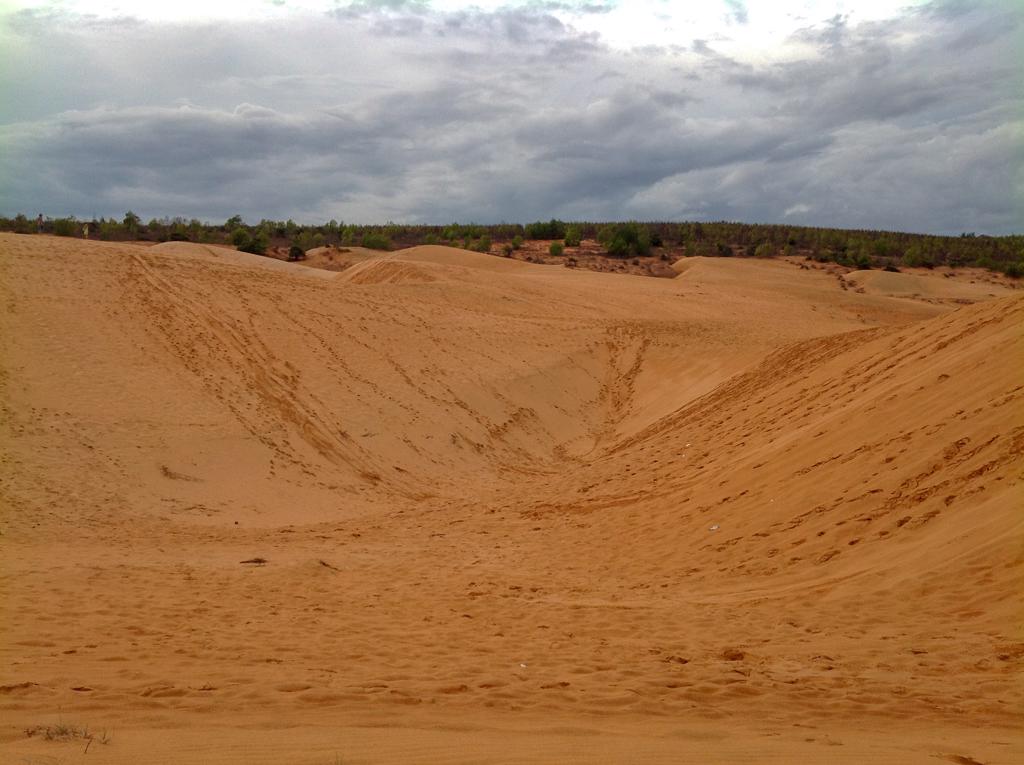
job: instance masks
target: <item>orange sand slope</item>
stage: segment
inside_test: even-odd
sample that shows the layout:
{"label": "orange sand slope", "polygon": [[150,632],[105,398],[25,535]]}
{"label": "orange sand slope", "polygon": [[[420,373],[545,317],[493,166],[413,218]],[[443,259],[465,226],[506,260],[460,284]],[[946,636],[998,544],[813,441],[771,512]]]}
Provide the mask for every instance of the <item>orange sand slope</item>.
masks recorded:
{"label": "orange sand slope", "polygon": [[1011,293],[1007,288],[983,278],[963,280],[954,278],[958,274],[950,269],[944,269],[942,276],[925,271],[921,273],[894,273],[874,270],[870,271],[855,271],[843,277],[847,283],[868,293],[911,298],[935,302],[948,301],[958,303],[968,303],[995,297],[1005,296]]}
{"label": "orange sand slope", "polygon": [[184,243],[152,248],[0,234],[3,559],[2,762],[763,762],[1012,762],[1021,758],[1022,472],[1024,468],[1024,295],[962,305],[842,288],[835,277],[776,261],[690,259],[672,280],[578,272],[431,246],[366,258],[337,273]]}

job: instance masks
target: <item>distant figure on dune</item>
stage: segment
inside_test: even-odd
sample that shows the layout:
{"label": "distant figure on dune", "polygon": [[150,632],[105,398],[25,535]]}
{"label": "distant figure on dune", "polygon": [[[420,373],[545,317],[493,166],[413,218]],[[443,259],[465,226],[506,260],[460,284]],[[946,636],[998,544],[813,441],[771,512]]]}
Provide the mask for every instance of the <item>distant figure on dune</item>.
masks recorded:
{"label": "distant figure on dune", "polygon": [[83,226],[83,234],[85,239],[89,239],[89,225],[90,224],[86,223]]}
{"label": "distant figure on dune", "polygon": [[37,233],[42,234],[43,232],[43,216],[40,212],[37,217]]}

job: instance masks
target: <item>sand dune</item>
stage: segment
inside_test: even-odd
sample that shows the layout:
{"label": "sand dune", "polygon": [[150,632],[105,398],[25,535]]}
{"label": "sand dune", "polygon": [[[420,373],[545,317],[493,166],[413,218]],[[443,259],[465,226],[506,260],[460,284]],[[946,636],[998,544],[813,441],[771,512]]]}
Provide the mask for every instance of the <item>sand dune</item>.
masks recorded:
{"label": "sand dune", "polygon": [[947,269],[940,273],[897,273],[882,271],[855,271],[843,277],[848,283],[869,293],[889,296],[964,303],[975,302],[1013,294],[1011,289],[981,277],[984,272],[971,269],[965,276]]}
{"label": "sand dune", "polygon": [[[0,234],[3,563],[2,761],[205,762],[865,762],[1011,762],[1020,759],[1022,540],[1024,295],[1014,294],[969,305],[911,300],[873,274],[851,277],[866,290],[843,289],[835,277],[780,261],[689,258],[675,279],[646,279],[527,264],[443,247],[422,247],[364,259],[337,273],[190,244],[150,248]],[[111,742],[47,741],[41,731],[60,722],[114,730]]]}
{"label": "sand dune", "polygon": [[[381,257],[381,251],[358,247],[319,247],[308,250],[305,254],[305,259],[301,264],[307,267],[337,272],[346,270],[355,265]],[[281,256],[287,256],[282,251]]]}
{"label": "sand dune", "polygon": [[298,263],[291,263],[226,247],[185,242],[167,242],[154,245],[147,252],[173,256],[179,259],[196,259],[236,265],[246,268],[258,268],[271,271],[290,273],[302,277],[322,279],[332,279],[335,275],[320,269],[314,268]]}

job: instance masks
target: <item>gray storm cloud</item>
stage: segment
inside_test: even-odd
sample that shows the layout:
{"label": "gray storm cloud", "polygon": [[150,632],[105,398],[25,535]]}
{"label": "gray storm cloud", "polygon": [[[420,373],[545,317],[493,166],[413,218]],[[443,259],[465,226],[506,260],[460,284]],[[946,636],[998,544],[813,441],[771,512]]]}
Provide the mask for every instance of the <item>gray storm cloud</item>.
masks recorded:
{"label": "gray storm cloud", "polygon": [[[1024,126],[1016,49],[1021,40],[1020,15],[997,5],[929,4],[890,22],[852,25],[841,18],[797,32],[802,58],[758,67],[715,52],[715,41],[684,41],[672,48],[615,49],[550,15],[556,6],[440,14],[415,3],[356,6],[327,16],[226,24],[164,24],[25,12],[4,17],[0,35],[9,63],[0,74],[0,212],[90,216],[136,212],[217,220],[231,216],[372,222],[521,221],[553,217],[593,219],[724,219],[952,233],[965,230],[1004,233],[1020,230],[1024,180]],[[732,24],[746,24],[745,5],[729,2]]]}

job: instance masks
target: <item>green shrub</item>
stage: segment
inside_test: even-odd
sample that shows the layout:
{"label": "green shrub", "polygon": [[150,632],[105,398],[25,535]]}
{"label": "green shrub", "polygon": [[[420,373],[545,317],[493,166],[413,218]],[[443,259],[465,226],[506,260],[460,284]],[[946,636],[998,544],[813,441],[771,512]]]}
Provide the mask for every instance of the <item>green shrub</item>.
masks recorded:
{"label": "green shrub", "polygon": [[1017,262],[1011,262],[1003,265],[1003,273],[1008,277],[1015,279],[1024,278],[1024,264]]}
{"label": "green shrub", "polygon": [[649,255],[651,250],[650,235],[646,227],[634,222],[613,224],[602,227],[598,233],[598,240],[605,248],[608,254],[614,257],[625,257],[645,256]]}
{"label": "green shrub", "polygon": [[368,232],[362,236],[362,246],[366,248],[380,250],[389,250],[391,247],[391,241],[384,234],[372,232]]}
{"label": "green shrub", "polygon": [[16,233],[26,234],[31,233],[35,230],[35,225],[34,221],[30,221],[24,213],[18,213],[10,224],[11,229]]}
{"label": "green shrub", "polygon": [[582,238],[582,231],[577,225],[571,225],[566,228],[564,243],[568,247],[577,247],[580,245]]}
{"label": "green shrub", "polygon": [[556,219],[552,219],[548,222],[537,222],[529,224],[525,227],[526,236],[531,239],[564,239],[566,232],[566,226],[563,222]]}
{"label": "green shrub", "polygon": [[774,248],[768,242],[764,242],[756,247],[754,254],[755,257],[764,258],[774,256]]}
{"label": "green shrub", "polygon": [[922,252],[918,246],[911,246],[903,255],[901,259],[903,264],[908,267],[916,267],[933,268],[936,264],[931,254]]}
{"label": "green shrub", "polygon": [[523,244],[523,237],[519,235],[515,235],[511,241],[511,245],[514,250],[517,250],[521,248]]}
{"label": "green shrub", "polygon": [[78,222],[72,217],[70,218],[58,218],[53,220],[52,225],[54,234],[58,236],[69,237],[77,236],[78,230]]}
{"label": "green shrub", "polygon": [[561,257],[564,253],[564,247],[563,243],[558,241],[553,241],[549,247],[549,251],[550,255],[557,257]]}
{"label": "green shrub", "polygon": [[300,246],[293,244],[289,249],[287,259],[290,261],[296,261],[306,259],[306,253]]}
{"label": "green shrub", "polygon": [[237,245],[237,249],[240,251],[258,255],[265,254],[268,242],[266,236],[262,231],[259,231],[247,241],[244,241],[241,245]]}
{"label": "green shrub", "polygon": [[110,220],[101,219],[97,226],[97,238],[105,240],[112,240],[117,238],[121,234],[123,230],[122,226],[112,219]]}

